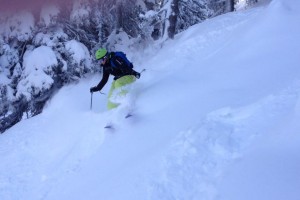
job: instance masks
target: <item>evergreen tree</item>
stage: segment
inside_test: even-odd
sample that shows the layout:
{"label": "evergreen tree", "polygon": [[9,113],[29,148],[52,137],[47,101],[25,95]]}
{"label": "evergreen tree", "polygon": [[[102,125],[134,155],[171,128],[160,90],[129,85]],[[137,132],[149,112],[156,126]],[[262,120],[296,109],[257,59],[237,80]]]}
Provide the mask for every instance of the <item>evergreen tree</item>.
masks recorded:
{"label": "evergreen tree", "polygon": [[181,0],[179,2],[179,14],[178,18],[179,18],[177,25],[177,33],[185,30],[189,27],[195,24],[199,23],[212,16],[213,12],[209,7],[209,4],[207,0],[189,0],[185,1]]}

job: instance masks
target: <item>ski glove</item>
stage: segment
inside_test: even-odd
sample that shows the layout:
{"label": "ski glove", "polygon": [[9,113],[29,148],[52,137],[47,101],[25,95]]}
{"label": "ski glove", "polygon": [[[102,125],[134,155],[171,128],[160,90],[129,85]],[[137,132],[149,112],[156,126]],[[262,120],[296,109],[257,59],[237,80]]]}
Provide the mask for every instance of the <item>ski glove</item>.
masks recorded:
{"label": "ski glove", "polygon": [[91,87],[90,89],[90,93],[96,92],[97,91],[96,87]]}
{"label": "ski glove", "polygon": [[140,73],[139,72],[135,72],[134,75],[138,80],[140,77]]}

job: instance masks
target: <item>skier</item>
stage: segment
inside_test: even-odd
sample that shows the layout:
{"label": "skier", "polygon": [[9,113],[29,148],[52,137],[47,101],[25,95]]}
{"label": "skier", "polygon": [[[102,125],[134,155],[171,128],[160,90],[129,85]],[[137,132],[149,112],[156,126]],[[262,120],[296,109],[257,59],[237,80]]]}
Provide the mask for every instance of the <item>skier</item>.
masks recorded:
{"label": "skier", "polygon": [[[114,75],[114,81],[113,81],[108,95],[108,99],[107,108],[112,109],[118,107],[120,103],[114,102],[112,97],[116,95],[119,96],[125,96],[128,92],[124,86],[131,84],[140,78],[140,73],[133,70],[133,64],[128,60],[123,52],[108,52],[106,49],[102,48],[97,50],[95,54],[96,59],[98,60],[102,59],[101,65],[103,68],[103,73],[102,78],[98,85],[89,89],[91,93],[103,90],[102,89],[108,81],[110,75]],[[120,90],[114,95],[116,89]]]}

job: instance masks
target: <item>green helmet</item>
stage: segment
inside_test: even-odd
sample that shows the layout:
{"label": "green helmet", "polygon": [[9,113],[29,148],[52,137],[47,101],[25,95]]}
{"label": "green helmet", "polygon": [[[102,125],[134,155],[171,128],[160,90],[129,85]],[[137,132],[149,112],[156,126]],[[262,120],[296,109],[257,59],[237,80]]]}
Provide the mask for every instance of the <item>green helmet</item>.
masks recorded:
{"label": "green helmet", "polygon": [[97,60],[102,58],[107,54],[107,50],[103,48],[99,49],[98,49],[95,54],[95,56]]}

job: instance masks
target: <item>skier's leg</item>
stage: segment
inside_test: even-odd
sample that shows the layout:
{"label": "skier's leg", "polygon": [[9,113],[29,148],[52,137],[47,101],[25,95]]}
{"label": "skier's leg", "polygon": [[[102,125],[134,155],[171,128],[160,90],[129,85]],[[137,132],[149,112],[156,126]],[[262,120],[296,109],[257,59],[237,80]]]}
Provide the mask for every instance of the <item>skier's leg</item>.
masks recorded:
{"label": "skier's leg", "polygon": [[108,95],[108,99],[107,106],[108,110],[118,107],[119,104],[115,103],[112,102],[111,99],[113,95],[115,89],[115,85],[116,81],[113,81],[111,85],[111,87]]}
{"label": "skier's leg", "polygon": [[114,81],[110,90],[108,97],[108,106],[107,104],[108,109],[112,109],[117,107],[121,104],[120,103],[116,103],[114,99],[117,99],[124,98],[128,92],[128,90],[126,86],[134,82],[135,82],[136,78],[135,77],[131,75],[126,75],[128,76],[124,76]]}
{"label": "skier's leg", "polygon": [[126,88],[126,86],[136,81],[136,78],[132,75],[126,75],[128,76],[124,76],[116,80],[115,86],[116,90],[118,88],[119,90],[118,95],[121,96],[125,96],[128,92],[128,88]]}

